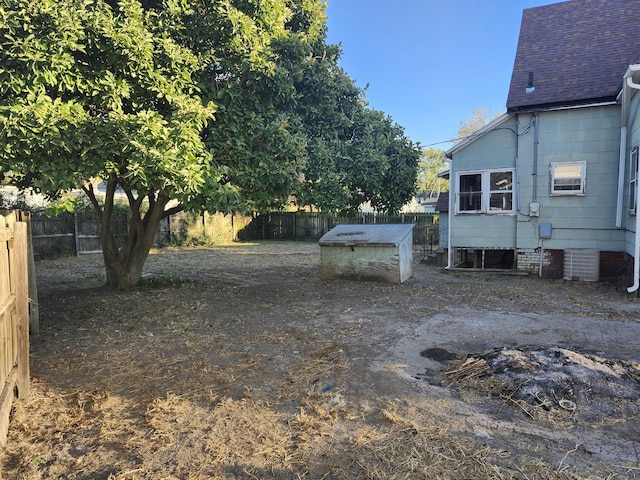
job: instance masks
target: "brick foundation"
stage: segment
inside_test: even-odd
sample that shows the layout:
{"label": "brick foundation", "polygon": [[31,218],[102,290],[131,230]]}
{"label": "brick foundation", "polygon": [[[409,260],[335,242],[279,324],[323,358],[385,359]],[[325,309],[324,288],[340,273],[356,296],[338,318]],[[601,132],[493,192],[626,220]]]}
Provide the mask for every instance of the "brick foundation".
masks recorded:
{"label": "brick foundation", "polygon": [[[626,256],[624,252],[600,252],[600,276],[603,280],[609,277],[617,277],[627,275],[632,272],[633,264],[633,258]],[[564,250],[559,250],[545,249],[542,265],[542,277],[550,279],[562,279],[564,272]],[[540,263],[540,248],[534,249],[520,249],[517,253],[517,269],[527,271],[538,276]]]}
{"label": "brick foundation", "polygon": [[[600,274],[605,277],[629,275],[630,279],[633,271],[633,258],[623,252],[600,252]],[[631,266],[631,270],[628,270],[629,266]]]}
{"label": "brick foundation", "polygon": [[[555,250],[545,249],[542,264],[542,278],[559,279],[563,277],[564,255],[564,250]],[[517,269],[527,271],[538,276],[540,267],[540,248],[534,249],[519,249],[517,253]]]}

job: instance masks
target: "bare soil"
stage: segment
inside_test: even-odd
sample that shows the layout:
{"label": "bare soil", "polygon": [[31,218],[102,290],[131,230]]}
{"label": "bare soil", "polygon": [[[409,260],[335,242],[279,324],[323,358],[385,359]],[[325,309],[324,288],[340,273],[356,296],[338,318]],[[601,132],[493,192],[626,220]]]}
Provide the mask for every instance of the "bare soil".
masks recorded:
{"label": "bare soil", "polygon": [[268,242],[204,248],[154,250],[147,263],[144,285],[132,292],[105,291],[102,261],[99,254],[37,261],[41,334],[31,341],[32,395],[13,406],[8,445],[0,454],[0,476],[4,479],[393,479],[471,478],[524,479],[640,478],[640,404],[639,299],[615,283],[583,283],[543,280],[533,277],[445,272],[421,261],[422,250],[415,250],[414,275],[402,285],[320,279],[320,250],[316,244]]}

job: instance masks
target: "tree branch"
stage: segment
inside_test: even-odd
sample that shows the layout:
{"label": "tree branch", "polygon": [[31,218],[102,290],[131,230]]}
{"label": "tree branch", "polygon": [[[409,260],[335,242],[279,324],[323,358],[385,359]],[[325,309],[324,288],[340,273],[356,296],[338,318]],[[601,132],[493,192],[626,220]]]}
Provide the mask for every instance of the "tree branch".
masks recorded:
{"label": "tree branch", "polygon": [[99,217],[100,220],[103,213],[98,201],[92,184],[88,183],[89,184],[82,184],[81,187],[82,191],[86,194],[90,201],[96,213]]}
{"label": "tree branch", "polygon": [[176,206],[175,206],[165,210],[164,213],[163,218],[166,218],[170,216],[181,212],[185,210],[183,205],[178,205]]}

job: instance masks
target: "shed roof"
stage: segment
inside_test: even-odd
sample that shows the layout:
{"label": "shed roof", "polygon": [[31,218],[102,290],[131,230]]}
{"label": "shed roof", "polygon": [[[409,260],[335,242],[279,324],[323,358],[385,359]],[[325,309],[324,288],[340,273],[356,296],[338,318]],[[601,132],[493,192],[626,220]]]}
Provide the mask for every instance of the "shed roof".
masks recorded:
{"label": "shed roof", "polygon": [[[519,38],[507,102],[507,111],[511,113],[544,106],[565,106],[614,101],[621,87],[622,78],[629,65],[637,63],[640,59],[640,0],[571,0],[555,4],[526,9],[523,13]],[[530,94],[526,92],[531,76],[534,89]]]}
{"label": "shed roof", "polygon": [[320,238],[319,243],[320,246],[392,246],[398,247],[412,230],[416,224],[341,224],[332,229]]}

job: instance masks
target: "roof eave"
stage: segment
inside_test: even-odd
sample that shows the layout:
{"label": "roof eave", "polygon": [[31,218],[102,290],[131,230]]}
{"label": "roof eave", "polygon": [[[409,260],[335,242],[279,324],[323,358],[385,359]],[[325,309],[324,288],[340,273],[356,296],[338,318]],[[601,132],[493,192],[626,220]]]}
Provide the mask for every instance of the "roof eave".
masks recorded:
{"label": "roof eave", "polygon": [[512,115],[526,113],[561,110],[584,108],[612,105],[618,103],[617,95],[615,96],[610,96],[597,98],[587,99],[577,102],[562,102],[542,104],[532,105],[525,105],[508,108],[507,113]]}
{"label": "roof eave", "polygon": [[466,137],[451,148],[445,152],[445,156],[450,159],[452,159],[454,154],[463,149],[503,123],[511,117],[511,113],[504,113],[478,130],[474,133]]}

